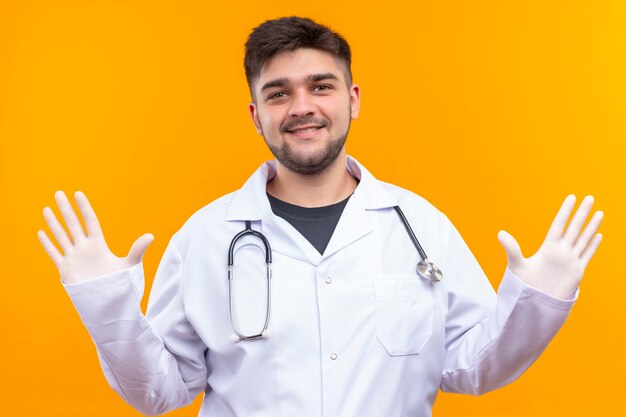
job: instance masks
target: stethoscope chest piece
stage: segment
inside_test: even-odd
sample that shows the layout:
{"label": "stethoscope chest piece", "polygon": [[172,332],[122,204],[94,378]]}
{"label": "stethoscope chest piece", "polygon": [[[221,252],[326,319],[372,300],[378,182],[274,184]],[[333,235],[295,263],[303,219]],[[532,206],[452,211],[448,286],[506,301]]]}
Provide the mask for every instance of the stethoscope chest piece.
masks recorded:
{"label": "stethoscope chest piece", "polygon": [[442,280],[443,275],[440,269],[433,263],[427,259],[418,262],[416,269],[418,274],[425,279],[434,282],[438,282]]}

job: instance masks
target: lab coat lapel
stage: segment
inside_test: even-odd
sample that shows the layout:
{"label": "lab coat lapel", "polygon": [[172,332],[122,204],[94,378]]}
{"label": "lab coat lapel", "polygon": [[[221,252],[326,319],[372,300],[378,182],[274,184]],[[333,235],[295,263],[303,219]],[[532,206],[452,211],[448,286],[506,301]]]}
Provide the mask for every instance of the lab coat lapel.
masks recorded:
{"label": "lab coat lapel", "polygon": [[[321,255],[297,230],[286,221],[273,213],[266,194],[267,182],[276,175],[275,161],[268,161],[261,166],[246,182],[241,189],[235,192],[229,206],[226,221],[242,221],[249,220],[253,222],[260,221],[260,225],[260,230],[267,238],[273,251],[280,253],[292,258],[315,265],[319,262]],[[253,224],[252,228],[259,228]]]}
{"label": "lab coat lapel", "polygon": [[304,262],[314,265],[318,264],[322,256],[308,240],[290,224],[285,220],[272,213],[262,219],[262,226],[263,232],[268,238],[273,251]]}
{"label": "lab coat lapel", "polygon": [[349,173],[354,177],[359,179],[359,183],[354,193],[348,202],[337,225],[332,237],[324,253],[324,257],[328,257],[370,233],[373,229],[371,224],[368,218],[367,211],[392,207],[397,205],[395,198],[389,193],[375,177],[353,158],[348,156],[346,162],[346,167]]}
{"label": "lab coat lapel", "polygon": [[325,258],[330,256],[371,232],[373,229],[367,217],[365,207],[359,199],[357,195],[353,195],[349,200],[343,212],[330,240],[328,245],[323,254]]}

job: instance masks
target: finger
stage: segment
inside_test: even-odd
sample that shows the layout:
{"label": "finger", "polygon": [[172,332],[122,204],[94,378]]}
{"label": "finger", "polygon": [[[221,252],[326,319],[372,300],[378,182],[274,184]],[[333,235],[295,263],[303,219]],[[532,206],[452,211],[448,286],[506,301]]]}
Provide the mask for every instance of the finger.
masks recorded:
{"label": "finger", "polygon": [[590,221],[576,242],[574,248],[575,253],[580,256],[587,246],[597,231],[603,219],[604,215],[602,211],[597,211],[592,217]]}
{"label": "finger", "polygon": [[143,235],[136,240],[128,253],[127,258],[131,263],[133,265],[141,262],[143,258],[145,252],[148,247],[152,242],[154,240],[154,236],[149,233]]}
{"label": "finger", "polygon": [[38,234],[38,238],[44,249],[55,265],[60,269],[61,265],[63,261],[63,257],[61,254],[53,244],[45,232],[39,229]]}
{"label": "finger", "polygon": [[581,257],[581,262],[584,270],[595,253],[599,246],[601,242],[602,238],[602,234],[596,234],[589,245],[583,253]]}
{"label": "finger", "polygon": [[73,245],[59,221],[53,211],[49,207],[45,207],[43,211],[44,218],[53,235],[65,254],[72,250]]}
{"label": "finger", "polygon": [[85,194],[79,191],[75,192],[75,199],[85,224],[87,231],[88,236],[98,237],[102,237],[102,230],[96,215],[92,207]]}
{"label": "finger", "polygon": [[80,223],[68,199],[63,191],[57,191],[55,194],[55,198],[67,227],[74,242],[81,239],[85,237],[84,232]]}
{"label": "finger", "polygon": [[509,265],[513,268],[515,268],[523,262],[523,256],[520,247],[518,243],[513,236],[505,231],[500,231],[498,234],[498,238],[506,253]]}
{"label": "finger", "polygon": [[569,194],[565,199],[562,204],[562,205],[554,219],[546,236],[546,240],[551,239],[557,239],[561,237],[576,201],[576,196]]}
{"label": "finger", "polygon": [[586,196],[581,203],[573,217],[563,237],[568,243],[574,244],[590,212],[594,202],[594,198],[591,196]]}

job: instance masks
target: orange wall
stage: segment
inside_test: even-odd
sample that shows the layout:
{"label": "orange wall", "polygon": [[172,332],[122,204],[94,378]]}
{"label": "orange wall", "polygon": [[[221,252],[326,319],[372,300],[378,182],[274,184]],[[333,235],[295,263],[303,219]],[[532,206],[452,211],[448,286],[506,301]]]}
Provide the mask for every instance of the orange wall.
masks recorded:
{"label": "orange wall", "polygon": [[[168,239],[195,210],[239,186],[270,153],[255,132],[247,112],[248,94],[242,67],[243,44],[250,29],[265,19],[294,14],[310,16],[342,32],[353,46],[355,79],[362,89],[362,115],[353,125],[347,149],[380,178],[416,191],[444,211],[458,227],[495,286],[499,283],[506,261],[495,234],[503,227],[517,237],[527,256],[537,249],[564,195],[592,193],[607,216],[602,227],[605,238],[582,283],[580,299],[565,326],[537,363],[515,384],[479,398],[441,394],[435,406],[435,416],[623,416],[624,315],[619,305],[626,290],[626,282],[617,262],[624,252],[625,218],[626,4],[621,1],[392,1],[364,6],[358,1],[320,0],[295,6],[293,1],[179,2],[133,1],[1,1],[0,6],[0,243],[3,285],[0,294],[0,414],[8,416],[138,416],[106,386],[92,345],[58,280],[58,272],[37,242],[36,231],[44,226],[42,207],[53,204],[54,190],[84,191],[92,201],[113,250],[122,255],[139,234],[150,231],[157,236],[145,259],[147,277],[153,276]],[[195,416],[200,402],[174,415]]]}

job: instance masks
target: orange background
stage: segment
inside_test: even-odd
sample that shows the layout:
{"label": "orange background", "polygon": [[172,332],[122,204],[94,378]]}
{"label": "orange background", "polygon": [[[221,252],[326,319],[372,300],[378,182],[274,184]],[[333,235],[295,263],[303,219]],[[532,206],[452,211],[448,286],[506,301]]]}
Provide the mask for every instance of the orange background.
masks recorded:
{"label": "orange background", "polygon": [[[121,256],[141,233],[152,232],[157,237],[144,259],[149,286],[168,239],[195,210],[239,186],[270,154],[255,132],[246,110],[249,98],[242,65],[244,43],[251,28],[266,19],[293,14],[309,16],[336,29],[350,41],[354,56],[353,73],[362,90],[361,118],[353,124],[347,149],[379,178],[413,190],[434,203],[453,220],[496,287],[507,262],[495,234],[504,227],[517,238],[527,256],[537,249],[564,196],[592,194],[607,216],[601,230],[606,236],[583,281],[580,299],[565,326],[535,365],[514,384],[481,397],[441,394],[435,405],[434,416],[624,416],[624,313],[621,307],[626,289],[623,271],[625,220],[626,5],[621,1],[388,1],[366,5],[356,1],[320,0],[295,6],[293,1],[242,1],[213,3],[206,1],[0,1],[0,6],[0,120],[2,289],[0,293],[0,415],[129,416],[139,415],[108,387],[100,371],[94,349],[59,281],[57,270],[38,243],[36,231],[44,226],[42,207],[54,204],[54,190],[85,191],[96,209],[112,249]],[[198,400],[189,408],[172,413],[176,416],[196,416]]]}

